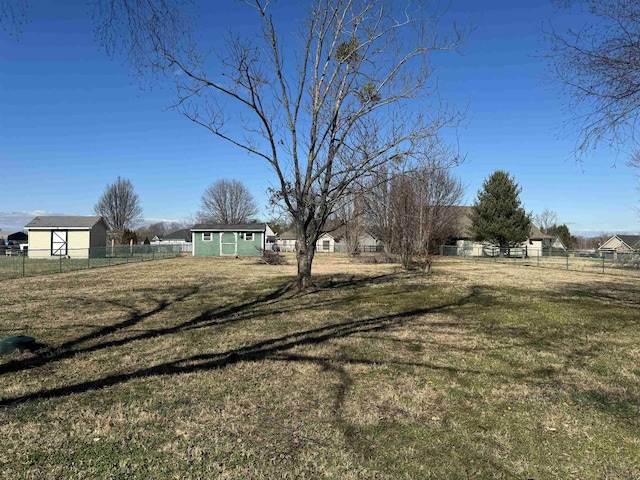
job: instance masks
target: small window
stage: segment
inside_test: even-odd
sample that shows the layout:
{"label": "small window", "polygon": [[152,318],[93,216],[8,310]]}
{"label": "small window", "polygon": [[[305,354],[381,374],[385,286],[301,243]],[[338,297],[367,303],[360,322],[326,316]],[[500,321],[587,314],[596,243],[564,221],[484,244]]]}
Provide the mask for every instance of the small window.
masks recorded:
{"label": "small window", "polygon": [[212,240],[212,236],[211,232],[203,232],[202,235],[202,240],[205,241],[210,241]]}
{"label": "small window", "polygon": [[323,240],[322,245],[323,250],[325,251],[329,251],[330,247],[330,241],[328,240]]}
{"label": "small window", "polygon": [[247,241],[252,241],[254,240],[253,233],[245,233],[244,236],[244,240]]}

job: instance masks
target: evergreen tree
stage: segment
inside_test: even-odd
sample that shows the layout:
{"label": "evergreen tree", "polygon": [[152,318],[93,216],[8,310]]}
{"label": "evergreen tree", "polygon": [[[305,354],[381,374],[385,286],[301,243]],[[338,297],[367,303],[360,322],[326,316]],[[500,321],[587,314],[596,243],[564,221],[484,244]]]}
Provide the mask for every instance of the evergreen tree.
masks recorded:
{"label": "evergreen tree", "polygon": [[559,237],[567,249],[571,249],[577,241],[576,237],[571,235],[568,227],[566,224],[558,225],[553,225],[549,228],[547,234]]}
{"label": "evergreen tree", "polygon": [[472,209],[472,231],[477,241],[486,241],[503,248],[513,247],[525,241],[530,233],[530,220],[520,201],[519,196],[521,189],[512,177],[506,172],[498,170],[485,180]]}
{"label": "evergreen tree", "polygon": [[138,243],[138,240],[136,232],[131,230],[127,228],[125,228],[122,233],[121,240],[121,244],[126,245],[130,243],[132,239],[135,245],[136,244]]}

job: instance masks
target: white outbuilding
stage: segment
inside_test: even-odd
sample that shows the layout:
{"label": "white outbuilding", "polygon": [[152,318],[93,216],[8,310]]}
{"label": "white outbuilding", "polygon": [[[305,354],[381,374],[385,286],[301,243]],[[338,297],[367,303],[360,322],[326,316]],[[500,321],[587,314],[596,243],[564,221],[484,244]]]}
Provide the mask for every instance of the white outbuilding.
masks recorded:
{"label": "white outbuilding", "polygon": [[104,256],[107,239],[108,227],[102,216],[37,216],[25,226],[29,235],[29,242],[28,257],[33,258],[56,258],[62,256],[72,258],[84,258]]}

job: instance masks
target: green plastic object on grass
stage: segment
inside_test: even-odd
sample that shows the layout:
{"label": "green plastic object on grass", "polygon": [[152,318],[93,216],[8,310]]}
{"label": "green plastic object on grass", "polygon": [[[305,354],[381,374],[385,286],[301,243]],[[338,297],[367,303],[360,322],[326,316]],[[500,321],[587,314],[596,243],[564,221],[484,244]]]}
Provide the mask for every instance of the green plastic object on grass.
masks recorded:
{"label": "green plastic object on grass", "polygon": [[23,352],[23,351],[32,349],[35,345],[35,338],[29,336],[23,335],[15,335],[6,337],[0,340],[0,355],[6,355],[11,354],[17,351],[19,353]]}

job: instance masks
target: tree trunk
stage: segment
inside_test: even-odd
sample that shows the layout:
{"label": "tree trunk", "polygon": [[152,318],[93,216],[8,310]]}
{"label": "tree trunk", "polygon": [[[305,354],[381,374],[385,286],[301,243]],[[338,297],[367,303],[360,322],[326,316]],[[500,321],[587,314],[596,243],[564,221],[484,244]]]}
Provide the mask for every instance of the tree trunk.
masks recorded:
{"label": "tree trunk", "polygon": [[313,260],[315,253],[315,243],[317,240],[317,234],[314,232],[309,232],[310,226],[299,222],[296,228],[296,256],[298,269],[297,286],[299,290],[309,289],[312,285],[312,277],[311,273]]}
{"label": "tree trunk", "polygon": [[299,240],[298,242],[300,246],[297,250],[296,254],[298,270],[297,285],[298,289],[303,290],[312,286],[311,275],[311,271],[315,250],[313,247],[310,248]]}

